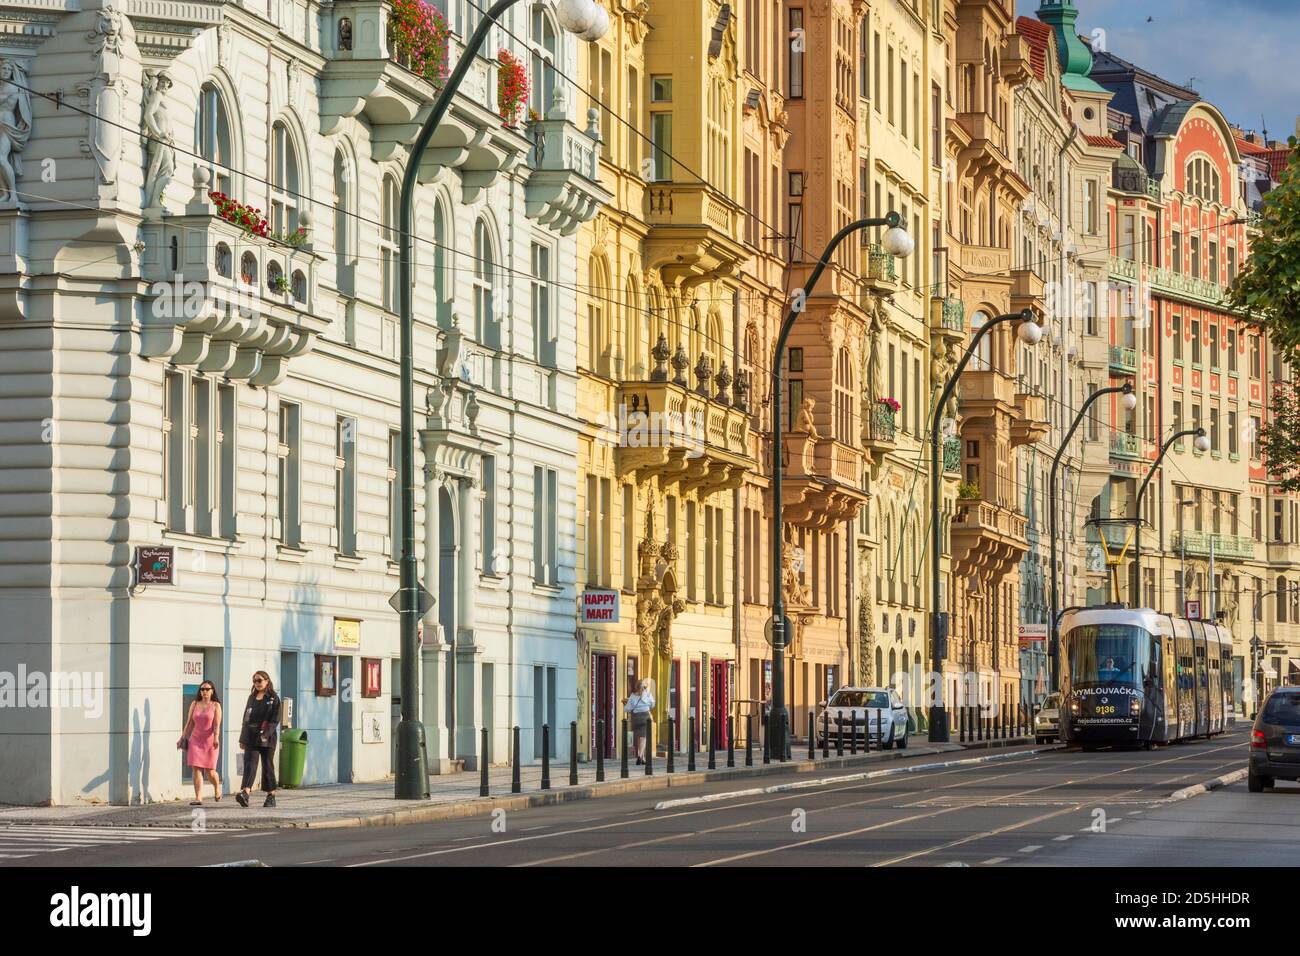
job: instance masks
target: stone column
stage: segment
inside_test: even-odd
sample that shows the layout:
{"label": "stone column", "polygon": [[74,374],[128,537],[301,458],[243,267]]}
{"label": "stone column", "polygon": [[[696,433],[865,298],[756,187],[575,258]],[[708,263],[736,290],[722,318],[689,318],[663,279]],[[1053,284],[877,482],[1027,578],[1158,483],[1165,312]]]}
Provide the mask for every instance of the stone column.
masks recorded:
{"label": "stone column", "polygon": [[458,590],[456,631],[454,638],[456,677],[456,719],[455,734],[456,756],[464,760],[465,769],[476,769],[482,719],[480,667],[481,648],[476,645],[474,633],[478,575],[474,562],[478,536],[475,531],[475,482],[471,477],[460,478],[458,489],[458,520],[459,526],[457,564]]}
{"label": "stone column", "polygon": [[[429,773],[450,773],[451,742],[446,717],[446,700],[448,673],[448,651],[441,641],[436,604],[423,621],[423,637],[420,654],[422,683],[421,713],[425,732]],[[438,491],[443,479],[442,473],[427,464],[423,470],[425,499],[424,516],[424,586],[436,600],[439,593],[439,520]]]}

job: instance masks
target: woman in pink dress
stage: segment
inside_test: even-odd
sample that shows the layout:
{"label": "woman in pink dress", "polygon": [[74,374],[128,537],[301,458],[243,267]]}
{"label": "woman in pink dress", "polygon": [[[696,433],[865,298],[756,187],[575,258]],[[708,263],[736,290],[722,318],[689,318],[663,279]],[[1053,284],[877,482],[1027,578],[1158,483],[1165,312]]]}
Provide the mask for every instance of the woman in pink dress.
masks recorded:
{"label": "woman in pink dress", "polygon": [[205,773],[213,786],[215,800],[219,802],[221,798],[220,779],[216,771],[222,715],[222,706],[212,683],[205,681],[200,685],[195,701],[191,702],[182,740],[188,739],[186,760],[192,769],[195,799],[190,806],[202,806],[202,780]]}

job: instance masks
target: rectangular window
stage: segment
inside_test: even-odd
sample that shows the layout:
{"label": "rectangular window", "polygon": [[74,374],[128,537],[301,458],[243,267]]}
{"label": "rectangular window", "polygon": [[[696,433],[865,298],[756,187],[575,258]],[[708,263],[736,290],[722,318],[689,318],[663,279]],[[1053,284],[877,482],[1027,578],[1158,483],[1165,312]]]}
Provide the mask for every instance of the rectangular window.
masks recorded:
{"label": "rectangular window", "polygon": [[1229,372],[1233,373],[1237,372],[1237,333],[1235,328],[1228,328],[1225,333],[1226,341],[1225,347],[1227,352],[1227,367]]}
{"label": "rectangular window", "polygon": [[803,98],[803,82],[804,46],[806,39],[803,30],[803,9],[793,8],[788,11],[789,17],[789,55],[788,80],[789,98]]}
{"label": "rectangular window", "polygon": [[904,138],[908,136],[908,75],[907,64],[900,54],[899,61],[899,82],[900,130]]}
{"label": "rectangular window", "polygon": [[188,430],[190,437],[189,472],[191,477],[190,500],[193,506],[194,517],[192,529],[196,534],[211,536],[213,532],[213,512],[215,504],[213,493],[213,480],[215,475],[214,460],[212,382],[195,376],[191,381],[191,406],[192,421]]}
{"label": "rectangular window", "polygon": [[[901,388],[900,393],[902,402],[907,402],[908,398],[909,366],[909,353],[904,349],[901,354]],[[911,417],[904,408],[899,425],[904,432],[910,432],[909,423]],[[891,397],[898,398],[898,396],[891,395]]]}
{"label": "rectangular window", "polygon": [[919,74],[912,72],[912,94],[913,98],[912,111],[912,145],[918,149],[922,148],[921,135],[921,86]]}
{"label": "rectangular window", "polygon": [[1183,357],[1183,344],[1182,321],[1181,316],[1176,315],[1172,317],[1172,353],[1174,361],[1181,361]]}
{"label": "rectangular window", "polygon": [[1251,416],[1250,437],[1250,456],[1252,460],[1259,460],[1261,457],[1261,450],[1259,433],[1262,427],[1260,416]]}
{"label": "rectangular window", "polygon": [[1174,427],[1182,429],[1183,425],[1183,403],[1179,400],[1173,400],[1173,423]]}
{"label": "rectangular window", "polygon": [[870,34],[868,27],[868,19],[864,17],[860,20],[859,33],[859,96],[863,98],[870,98],[869,50]]}
{"label": "rectangular window", "polygon": [[1216,370],[1219,366],[1218,329],[1217,323],[1210,322],[1207,329],[1209,341],[1209,363],[1211,367]]}
{"label": "rectangular window", "polygon": [[1096,306],[1098,285],[1095,281],[1083,282],[1083,304],[1086,335],[1098,335],[1097,320],[1097,310]]}
{"label": "rectangular window", "polygon": [[1201,278],[1200,247],[1200,237],[1194,235],[1189,238],[1189,270],[1192,277],[1197,278]]}
{"label": "rectangular window", "polygon": [[531,315],[534,355],[539,365],[549,368],[556,368],[556,342],[551,320],[550,247],[533,242],[531,249]]}
{"label": "rectangular window", "polygon": [[217,462],[217,492],[216,499],[219,509],[219,536],[234,541],[238,531],[237,515],[238,499],[238,412],[236,388],[232,385],[219,385],[218,390],[218,411],[219,417],[216,441],[218,445]]}
{"label": "rectangular window", "polygon": [[[1099,421],[1096,412],[1090,412],[1088,416],[1088,439],[1091,441],[1099,441]],[[1098,390],[1099,386],[1094,383],[1088,383],[1088,391],[1089,399]]]}
{"label": "rectangular window", "polygon": [[482,488],[481,515],[480,513],[481,570],[484,575],[496,576],[494,564],[496,549],[496,489],[495,460],[493,456],[484,455],[481,459],[480,477]]}
{"label": "rectangular window", "polygon": [[1249,374],[1252,379],[1259,379],[1261,374],[1261,345],[1262,339],[1259,334],[1254,334],[1250,336],[1250,363]]}
{"label": "rectangular window", "polygon": [[1282,501],[1274,499],[1273,504],[1273,534],[1272,541],[1279,542],[1283,541],[1284,535],[1284,505]]}
{"label": "rectangular window", "polygon": [[1252,536],[1257,541],[1263,541],[1262,528],[1262,500],[1258,498],[1252,498]]}
{"label": "rectangular window", "polygon": [[1220,410],[1218,406],[1210,406],[1210,432],[1211,446],[1212,450],[1215,455],[1221,454],[1220,431],[1219,427],[1220,421]]}
{"label": "rectangular window", "polygon": [[724,587],[724,556],[725,552],[724,543],[724,513],[722,507],[714,507],[713,512],[714,525],[713,534],[714,558],[713,563],[714,579],[713,586],[714,602],[718,604],[725,604]]}
{"label": "rectangular window", "polygon": [[1095,235],[1098,231],[1098,185],[1096,180],[1084,179],[1084,223],[1086,234]]}
{"label": "rectangular window", "polygon": [[873,86],[874,92],[873,101],[876,112],[881,112],[882,91],[881,86],[881,45],[879,32],[873,31]]}
{"label": "rectangular window", "polygon": [[167,508],[167,525],[170,530],[187,531],[186,510],[186,448],[189,440],[185,412],[185,375],[178,372],[165,372],[164,377],[163,400],[163,469],[164,491]]}
{"label": "rectangular window", "polygon": [[887,78],[887,118],[890,125],[895,125],[895,58],[894,49],[891,45],[888,49]]}
{"label": "rectangular window", "polygon": [[914,434],[920,437],[923,433],[923,426],[925,418],[925,410],[922,403],[922,390],[921,363],[919,358],[913,358],[913,390],[912,403],[914,411]]}
{"label": "rectangular window", "polygon": [[1226,251],[1227,269],[1227,284],[1231,285],[1235,282],[1237,271],[1237,265],[1236,250],[1234,246],[1229,246]]}
{"label": "rectangular window", "polygon": [[1228,437],[1229,453],[1233,455],[1237,455],[1239,450],[1238,441],[1238,413],[1234,410],[1230,410],[1228,414]]}
{"label": "rectangular window", "polygon": [[388,444],[387,481],[389,512],[389,556],[392,561],[400,561],[402,544],[401,459],[401,432],[390,430]]}
{"label": "rectangular window", "polygon": [[286,547],[300,548],[301,538],[300,511],[301,493],[300,475],[301,463],[301,409],[299,405],[281,402],[279,409],[278,460],[277,488],[278,492],[278,518],[280,526],[280,539]]}
{"label": "rectangular window", "polygon": [[634,68],[629,67],[627,74],[626,107],[627,113],[626,118],[629,128],[625,137],[627,145],[627,168],[636,170],[640,168],[640,158],[642,154],[643,142],[640,132],[641,126],[640,119],[642,110],[639,92],[639,72]]}
{"label": "rectangular window", "polygon": [[[685,504],[685,523],[683,548],[685,552],[685,560],[687,584],[687,600],[698,601],[697,580],[697,523],[696,502],[688,499]],[[708,549],[708,542],[706,537],[706,562],[711,558]],[[706,507],[706,535],[708,531],[707,511]],[[706,570],[706,576],[711,568]]]}
{"label": "rectangular window", "polygon": [[635,494],[632,484],[623,484],[622,489],[622,586],[624,591],[634,591],[637,573],[634,506]]}
{"label": "rectangular window", "polygon": [[352,556],[356,554],[356,485],[357,469],[356,450],[357,424],[355,419],[338,416],[336,420],[335,468],[336,547],[340,554]]}
{"label": "rectangular window", "polygon": [[1191,360],[1193,364],[1199,366],[1202,360],[1201,347],[1202,343],[1201,338],[1200,321],[1194,318],[1191,322]]}
{"label": "rectangular window", "polygon": [[1208,240],[1208,280],[1216,284],[1220,282],[1220,276],[1218,268],[1218,245],[1214,240]]}
{"label": "rectangular window", "polygon": [[556,529],[558,514],[558,476],[556,471],[535,465],[533,488],[534,494],[533,513],[533,548],[534,580],[537,585],[558,586],[558,542]]}
{"label": "rectangular window", "polygon": [[657,183],[672,180],[672,113],[665,111],[651,113],[653,160],[652,176]]}
{"label": "rectangular window", "polygon": [[1173,229],[1171,238],[1172,258],[1172,264],[1173,272],[1177,274],[1182,274],[1182,237],[1181,232]]}
{"label": "rectangular window", "polygon": [[932,84],[931,95],[931,112],[932,166],[937,168],[943,166],[943,152],[942,133],[943,113],[940,88],[937,84]]}

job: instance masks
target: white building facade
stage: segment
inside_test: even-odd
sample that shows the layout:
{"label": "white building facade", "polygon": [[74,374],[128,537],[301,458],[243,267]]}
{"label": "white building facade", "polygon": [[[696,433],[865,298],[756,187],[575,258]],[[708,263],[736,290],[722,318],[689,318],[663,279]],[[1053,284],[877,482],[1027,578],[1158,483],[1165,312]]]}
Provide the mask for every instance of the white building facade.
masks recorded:
{"label": "white building facade", "polygon": [[[148,801],[176,798],[189,788],[176,747],[193,687],[206,676],[227,704],[220,769],[229,787],[239,771],[238,724],[252,671],[266,669],[309,739],[304,784],[382,779],[389,773],[400,673],[397,615],[391,610],[401,533],[397,198],[406,156],[436,88],[389,54],[388,8],[376,0],[289,3],[164,0],[146,6],[17,0],[0,13],[0,138],[13,170],[0,169],[0,430],[6,450],[0,461],[0,766],[29,768],[0,780],[0,802]],[[541,722],[565,729],[574,715],[575,231],[608,196],[594,182],[596,142],[575,121],[575,97],[551,96],[576,59],[575,40],[557,29],[548,9],[519,6],[485,46],[509,49],[527,65],[540,99],[537,120],[508,127],[497,114],[497,58],[478,56],[421,167],[415,216],[416,532],[422,583],[437,601],[422,622],[422,709],[431,771],[477,765],[479,728],[490,728],[489,761],[509,760],[509,727],[521,726],[523,761],[538,755]],[[173,548],[174,584],[138,584],[139,547]],[[86,693],[40,703],[36,676],[85,675]],[[267,238],[229,222],[216,189],[268,219]],[[462,8],[450,13],[452,66],[472,25]],[[568,733],[553,733],[553,753],[567,756]]]}

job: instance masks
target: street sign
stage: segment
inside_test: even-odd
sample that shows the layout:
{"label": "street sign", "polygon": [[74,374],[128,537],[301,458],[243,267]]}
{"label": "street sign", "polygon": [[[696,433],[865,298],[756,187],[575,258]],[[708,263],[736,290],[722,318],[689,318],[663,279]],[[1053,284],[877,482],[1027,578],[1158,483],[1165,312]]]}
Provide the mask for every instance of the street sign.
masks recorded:
{"label": "street sign", "polygon": [[[417,584],[416,588],[417,610],[419,618],[425,616],[435,603],[433,596],[422,586]],[[401,600],[402,591],[400,587],[392,596],[388,603],[394,610],[400,614],[402,609]]]}
{"label": "street sign", "polygon": [[[771,615],[765,624],[764,633],[765,638],[769,646],[773,646],[773,624],[775,619],[775,615]],[[791,620],[785,616],[784,637],[784,646],[788,650],[793,634],[793,629]]]}
{"label": "street sign", "polygon": [[607,589],[586,589],[581,596],[581,609],[580,620],[582,624],[597,623],[618,623],[620,619],[620,596],[618,591]]}
{"label": "street sign", "polygon": [[136,556],[137,584],[174,584],[174,547],[170,546],[149,547],[138,546]]}
{"label": "street sign", "polygon": [[1184,617],[1190,620],[1198,620],[1201,616],[1201,604],[1200,600],[1187,600],[1185,603],[1185,612]]}

